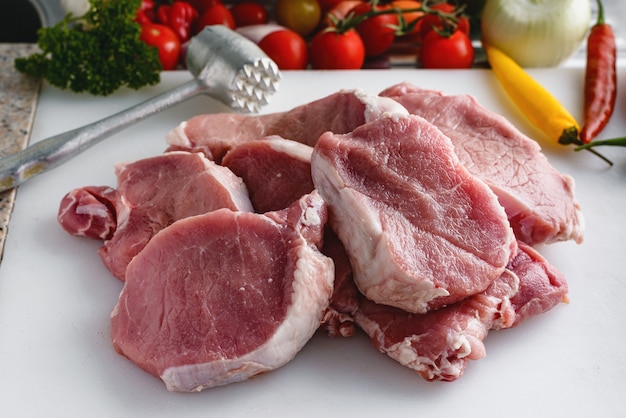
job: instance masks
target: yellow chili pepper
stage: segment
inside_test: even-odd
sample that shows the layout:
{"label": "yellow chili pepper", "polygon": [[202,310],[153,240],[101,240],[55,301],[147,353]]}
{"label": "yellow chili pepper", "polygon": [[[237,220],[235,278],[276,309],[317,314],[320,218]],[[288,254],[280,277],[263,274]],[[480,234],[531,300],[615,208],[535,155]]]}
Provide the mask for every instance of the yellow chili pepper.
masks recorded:
{"label": "yellow chili pepper", "polygon": [[512,59],[500,50],[492,46],[485,46],[485,51],[493,72],[496,77],[510,98],[530,121],[550,138],[557,141],[563,134],[577,138],[580,127],[575,119],[548,90],[543,87]]}
{"label": "yellow chili pepper", "polygon": [[[563,145],[574,144],[579,145],[583,144],[579,137],[580,126],[576,120],[566,108],[546,89],[532,77],[512,59],[494,46],[484,45],[485,50],[489,63],[494,74],[507,94],[524,115],[528,118],[530,122],[552,139]],[[611,165],[610,161],[597,152],[592,152]]]}

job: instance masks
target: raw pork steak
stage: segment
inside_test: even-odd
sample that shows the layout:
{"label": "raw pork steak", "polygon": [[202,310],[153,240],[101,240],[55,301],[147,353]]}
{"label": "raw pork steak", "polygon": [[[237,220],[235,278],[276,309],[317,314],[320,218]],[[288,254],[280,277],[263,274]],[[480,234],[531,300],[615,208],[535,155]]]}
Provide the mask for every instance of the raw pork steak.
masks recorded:
{"label": "raw pork steak", "polygon": [[359,302],[359,309],[355,316],[355,322],[369,337],[376,348],[401,364],[414,370],[427,380],[453,381],[462,376],[469,360],[477,360],[485,357],[486,353],[483,341],[496,320],[501,323],[501,328],[509,327],[514,323],[515,313],[509,300],[518,291],[519,277],[506,270],[500,277],[493,282],[484,292],[443,308],[423,314],[414,314],[392,307],[376,304],[364,298]]}
{"label": "raw pork steak", "polygon": [[75,189],[65,195],[60,202],[57,220],[65,231],[75,236],[80,236],[103,241],[111,238],[117,229],[117,214],[123,212],[125,208],[117,190],[108,186],[87,186]]}
{"label": "raw pork steak", "polygon": [[381,97],[358,90],[344,90],[306,104],[294,108],[288,111],[262,115],[222,114],[200,115],[182,123],[166,136],[171,149],[203,152],[218,163],[228,151],[239,144],[260,139],[267,136],[275,135],[308,145],[313,146],[321,134],[327,131],[338,133],[346,133],[369,120],[373,120],[387,112],[407,112],[393,99]]}
{"label": "raw pork steak", "polygon": [[548,262],[537,250],[522,242],[518,242],[520,251],[509,263],[508,269],[520,277],[520,287],[518,291],[510,300],[516,314],[514,327],[529,318],[548,311],[558,304],[568,301],[567,295],[568,286],[564,276],[559,270]]}
{"label": "raw pork steak", "polygon": [[331,228],[327,226],[324,236],[324,244],[322,248],[322,252],[333,260],[335,268],[335,276],[333,292],[329,305],[322,318],[320,328],[328,333],[329,336],[339,336],[346,337],[351,336],[355,333],[354,316],[358,308],[359,293],[354,283],[352,269],[349,258],[343,245]]}
{"label": "raw pork steak", "polygon": [[[124,280],[127,265],[142,249],[155,233],[177,220],[190,216],[204,213],[220,208],[228,208],[232,210],[253,211],[246,187],[241,179],[236,176],[227,168],[219,166],[199,153],[170,152],[115,167],[119,186],[116,192],[109,188],[86,188],[73,190],[65,196],[60,205],[58,220],[69,233],[105,240],[98,252],[105,265],[117,277]],[[107,225],[107,233],[102,233],[103,225]]]}
{"label": "raw pork steak", "polygon": [[458,161],[450,141],[434,126],[418,116],[390,116],[360,126],[349,134],[339,135],[329,132],[320,137],[312,155],[312,172],[314,184],[329,206],[331,213],[331,224],[350,256],[355,282],[363,294],[373,301],[420,313],[454,302],[483,291],[502,274],[517,245],[504,211],[493,192],[480,180],[471,175]]}
{"label": "raw pork steak", "polygon": [[324,201],[315,192],[305,196],[287,209],[263,215],[224,209],[180,220],[159,232],[129,264],[124,287],[112,315],[112,338],[115,349],[145,370],[162,379],[170,391],[199,391],[206,388],[244,380],[252,376],[275,369],[291,360],[316,331],[331,294],[334,274],[332,261],[319,252],[327,215]]}
{"label": "raw pork steak", "polygon": [[310,160],[312,151],[312,147],[276,136],[272,136],[259,140],[247,142],[239,145],[228,152],[222,161],[222,165],[227,167],[243,180],[247,187],[251,201],[256,211],[261,213],[283,209],[304,195],[310,193],[314,188],[311,176]]}
{"label": "raw pork steak", "polygon": [[474,97],[467,95],[445,95],[439,92],[424,90],[406,82],[385,89],[381,94],[395,99],[411,113],[421,116],[435,125],[451,139],[460,161],[471,173],[484,180],[492,189],[505,209],[517,238],[531,245],[567,240],[582,242],[583,237],[584,221],[574,194],[574,182],[571,177],[560,173],[549,163],[536,141],[529,138],[512,125],[507,119],[481,106]]}
{"label": "raw pork steak", "polygon": [[354,320],[370,337],[375,347],[400,363],[414,370],[427,380],[453,381],[461,377],[469,361],[483,358],[486,354],[484,340],[490,330],[515,327],[528,318],[546,312],[566,299],[567,285],[562,274],[531,247],[520,242],[519,251],[509,264],[506,271],[484,292],[452,305],[424,314],[411,314],[395,308],[376,304],[361,297],[359,307]]}

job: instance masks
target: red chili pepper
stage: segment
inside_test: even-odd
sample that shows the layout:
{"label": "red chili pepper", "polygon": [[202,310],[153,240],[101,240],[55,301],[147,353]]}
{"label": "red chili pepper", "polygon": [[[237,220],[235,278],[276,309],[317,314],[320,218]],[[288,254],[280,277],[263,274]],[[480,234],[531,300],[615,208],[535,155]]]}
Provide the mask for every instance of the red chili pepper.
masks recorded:
{"label": "red chili pepper", "polygon": [[138,11],[136,16],[135,21],[142,25],[147,23],[151,23],[155,20],[155,15],[154,11],[155,5],[154,0],[142,0],[141,5]]}
{"label": "red chili pepper", "polygon": [[181,42],[182,43],[186,42],[190,37],[192,25],[199,15],[198,11],[190,4],[182,1],[175,1],[170,5],[162,5],[157,8],[157,17],[160,22],[170,27],[176,34]]}
{"label": "red chili pepper", "polygon": [[599,134],[609,121],[614,109],[617,91],[616,60],[616,45],[614,33],[611,26],[604,21],[604,11],[601,1],[597,0],[598,6],[598,21],[592,28],[587,41],[587,58],[584,94],[584,122],[580,133],[580,137],[583,143],[589,143]]}

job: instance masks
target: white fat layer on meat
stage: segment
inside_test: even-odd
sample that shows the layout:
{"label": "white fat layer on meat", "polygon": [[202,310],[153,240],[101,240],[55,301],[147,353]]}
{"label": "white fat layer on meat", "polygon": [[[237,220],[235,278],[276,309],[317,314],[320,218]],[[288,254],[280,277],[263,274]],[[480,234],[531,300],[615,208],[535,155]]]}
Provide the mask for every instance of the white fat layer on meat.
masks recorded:
{"label": "white fat layer on meat", "polygon": [[[449,357],[444,353],[440,353],[439,357],[433,359],[419,354],[414,347],[419,347],[421,336],[408,336],[398,343],[386,346],[384,333],[376,322],[370,320],[365,316],[361,314],[357,314],[357,322],[360,328],[369,336],[377,341],[377,346],[384,353],[402,365],[416,371],[424,376],[429,380],[438,380],[442,376],[455,379],[461,376],[464,370],[463,363],[457,363],[451,362]],[[454,341],[449,341],[449,347],[457,350],[452,358],[463,358],[471,355],[472,346],[465,336],[458,336]]]}
{"label": "white fat layer on meat", "polygon": [[357,322],[360,328],[369,336],[377,341],[377,347],[384,353],[402,365],[416,371],[421,374],[429,380],[437,380],[441,375],[459,377],[463,374],[463,366],[451,362],[448,358],[444,357],[433,359],[426,356],[419,355],[413,345],[420,340],[420,336],[410,336],[395,344],[389,345],[384,345],[385,337],[384,333],[376,322],[370,320],[364,316],[358,314]]}
{"label": "white fat layer on meat", "polygon": [[312,208],[307,208],[304,217],[302,221],[302,224],[306,226],[318,224],[320,223],[321,219],[318,211]]}
{"label": "white fat layer on meat", "polygon": [[407,116],[409,113],[405,107],[393,99],[372,94],[359,89],[354,90],[354,95],[366,106],[364,114],[366,123],[387,117]]}
{"label": "white fat layer on meat", "polygon": [[[436,287],[431,280],[416,280],[416,276],[400,268],[395,260],[390,259],[388,238],[385,233],[378,217],[369,210],[369,205],[364,196],[352,189],[348,188],[327,159],[314,155],[316,168],[313,172],[315,186],[331,208],[340,208],[333,212],[333,226],[338,236],[347,249],[352,261],[355,282],[362,293],[372,301],[398,307],[411,312],[422,313],[427,311],[429,302],[435,298],[449,296],[447,289]],[[341,210],[341,208],[350,208],[350,210]]]}
{"label": "white fat layer on meat", "polygon": [[77,205],[75,211],[76,215],[88,215],[93,218],[103,218],[107,217],[110,213],[107,207],[98,202],[97,204],[87,204]]}
{"label": "white fat layer on meat", "polygon": [[[430,301],[439,297],[444,297],[450,294],[447,289],[435,286],[431,278],[426,275],[417,278],[414,273],[400,269],[397,262],[390,253],[390,248],[394,248],[394,243],[390,242],[391,237],[386,233],[381,233],[372,243],[372,250],[375,255],[371,262],[363,266],[363,276],[369,285],[364,291],[365,295],[372,300],[402,308],[411,312],[422,313],[428,311]],[[381,279],[383,278],[394,278],[392,279]]]}
{"label": "white fat layer on meat", "polygon": [[250,200],[248,190],[246,185],[242,179],[234,174],[229,168],[219,165],[205,157],[200,153],[196,153],[197,158],[200,158],[204,165],[206,171],[212,175],[218,182],[224,186],[224,189],[230,191],[230,197],[233,202],[240,211],[249,212],[254,212],[254,208]]}
{"label": "white fat layer on meat", "polygon": [[305,200],[301,200],[301,206],[303,213],[301,217],[300,224],[307,227],[317,226],[322,224],[322,219],[320,215],[322,212],[322,206],[326,204],[317,193],[315,190],[313,194],[318,198],[309,200],[308,205],[304,205]]}
{"label": "white fat layer on meat", "polygon": [[412,369],[419,373],[424,374],[428,380],[438,380],[442,376],[456,379],[462,375],[464,368],[452,362],[448,358],[444,356],[434,359],[424,356],[418,355],[412,345],[414,342],[415,338],[404,338],[401,342],[391,346],[386,351],[388,356],[397,361],[404,366]]}
{"label": "white fat layer on meat", "polygon": [[[66,210],[61,213],[59,217],[61,218],[69,209],[74,210],[76,214],[85,215],[89,215],[95,218],[106,218],[110,213],[107,207],[99,202],[93,204],[72,204],[66,206]],[[105,189],[100,193],[103,195],[110,193],[114,191],[114,189],[109,187]],[[72,194],[73,203],[77,202],[76,196]]]}
{"label": "white fat layer on meat", "polygon": [[304,162],[310,163],[313,148],[307,145],[291,140],[283,138],[279,136],[270,136],[265,139],[273,150],[286,154],[294,158]]}
{"label": "white fat layer on meat", "polygon": [[167,368],[160,376],[169,391],[191,392],[245,380],[255,375],[281,367],[292,359],[312,337],[318,328],[321,316],[328,306],[333,287],[334,277],[334,265],[333,260],[321,254],[300,237],[298,245],[296,268],[293,281],[293,299],[288,309],[285,320],[275,331],[272,337],[253,351],[233,359],[223,359],[219,361]]}
{"label": "white fat layer on meat", "polygon": [[[578,244],[582,244],[585,230],[585,219],[582,212],[579,207],[576,201],[576,209],[573,214],[573,219],[563,227],[561,233],[559,234],[560,240],[573,239]],[[562,174],[563,181],[567,184],[567,186],[571,191],[572,195],[575,196],[575,190],[576,186],[575,181],[572,177],[566,174]],[[556,238],[554,242],[559,241]]]}
{"label": "white fat layer on meat", "polygon": [[187,121],[182,121],[178,126],[171,130],[166,134],[166,142],[170,145],[174,145],[191,149],[193,145],[186,134],[185,131],[187,125]]}

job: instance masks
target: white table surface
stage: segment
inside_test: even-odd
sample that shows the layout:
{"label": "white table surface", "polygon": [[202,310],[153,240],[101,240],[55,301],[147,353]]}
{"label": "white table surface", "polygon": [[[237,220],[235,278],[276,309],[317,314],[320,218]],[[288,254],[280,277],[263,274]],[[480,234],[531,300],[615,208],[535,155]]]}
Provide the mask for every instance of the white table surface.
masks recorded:
{"label": "white table surface", "polygon": [[[429,383],[376,351],[362,334],[348,339],[331,339],[319,333],[292,362],[278,370],[248,381],[195,394],[168,393],[162,383],[114,352],[109,339],[109,315],[123,284],[107,272],[96,253],[99,243],[68,236],[55,221],[61,196],[75,187],[90,185],[115,185],[113,163],[159,154],[165,147],[164,135],[181,121],[202,112],[225,110],[207,97],[198,97],[127,129],[49,173],[36,177],[19,188],[0,270],[0,415],[8,417],[116,417],[372,416],[573,416],[618,417],[626,411],[626,278],[623,236],[626,232],[626,149],[603,149],[616,165],[610,168],[589,153],[577,153],[541,141],[551,162],[560,170],[573,176],[587,225],[585,242],[579,246],[570,242],[541,247],[540,251],[565,274],[569,284],[571,301],[514,329],[492,332],[486,340],[487,358],[469,364],[463,377],[452,383]],[[504,115],[529,135],[538,135],[508,100],[488,70],[449,71],[395,70],[348,72],[286,72],[280,90],[266,112],[285,110],[345,88],[357,87],[374,92],[403,80],[450,93],[473,93],[483,105]],[[189,76],[181,71],[166,74],[161,85],[138,92],[123,91],[104,99],[66,93],[44,85],[32,133],[32,142],[103,117],[187,80]],[[577,117],[581,116],[583,71],[580,67],[531,71],[533,75],[563,101]],[[621,86],[615,115],[601,137],[626,135],[626,93]],[[619,82],[626,83],[626,71],[620,68]]]}

